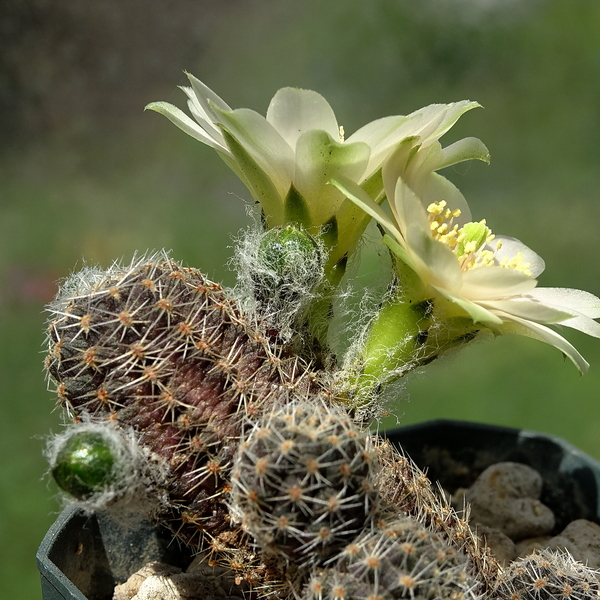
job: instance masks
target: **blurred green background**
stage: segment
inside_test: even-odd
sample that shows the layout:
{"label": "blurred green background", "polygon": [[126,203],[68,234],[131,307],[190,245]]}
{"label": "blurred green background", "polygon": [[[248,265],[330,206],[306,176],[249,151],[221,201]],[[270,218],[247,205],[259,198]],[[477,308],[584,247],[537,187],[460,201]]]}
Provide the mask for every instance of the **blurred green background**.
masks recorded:
{"label": "blurred green background", "polygon": [[[233,107],[247,106],[264,113],[274,91],[286,85],[316,89],[330,101],[347,134],[375,117],[409,112],[429,103],[473,99],[486,108],[468,114],[444,140],[445,144],[470,134],[482,138],[491,151],[492,165],[461,165],[445,174],[462,188],[477,219],[486,218],[493,231],[521,238],[547,260],[541,285],[580,288],[600,295],[598,225],[600,221],[600,5],[596,0],[346,0],[342,2],[315,0],[95,0],[5,0],[0,7],[0,555],[0,589],[12,600],[40,598],[35,549],[61,507],[45,475],[44,438],[61,426],[41,370],[45,305],[55,293],[54,282],[85,262],[105,265],[146,248],[172,248],[174,257],[204,270],[212,278],[232,284],[235,276],[224,265],[232,254],[232,235],[247,223],[243,199],[250,196],[215,154],[176,129],[163,118],[141,110],[151,100],[167,100],[184,107],[184,96],[175,86],[185,83],[184,69],[198,75]],[[556,350],[531,340],[509,337],[476,345],[411,376],[399,387],[396,410],[402,424],[443,417],[519,426],[560,435],[600,459],[600,342],[569,331],[567,335],[593,365],[584,378]],[[377,248],[368,251],[361,272],[376,264]]]}

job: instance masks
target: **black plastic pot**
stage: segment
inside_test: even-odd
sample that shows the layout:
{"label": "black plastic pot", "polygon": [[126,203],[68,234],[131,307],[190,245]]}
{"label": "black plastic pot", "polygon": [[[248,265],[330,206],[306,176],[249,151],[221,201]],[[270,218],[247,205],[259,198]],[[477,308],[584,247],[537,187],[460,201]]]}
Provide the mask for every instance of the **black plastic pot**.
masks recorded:
{"label": "black plastic pot", "polygon": [[543,478],[543,484],[541,501],[552,509],[556,518],[556,532],[561,531],[571,521],[581,518],[600,523],[600,463],[559,437],[528,430],[451,420],[436,420],[383,432],[391,442],[402,447],[421,469],[427,469],[428,477],[433,481],[439,481],[450,493],[461,487],[468,487],[483,470],[495,463],[509,461],[526,464],[537,470]]}
{"label": "black plastic pot", "polygon": [[[430,479],[439,481],[449,491],[470,485],[479,473],[492,464],[504,461],[512,461],[527,464],[540,472],[544,481],[542,499],[555,513],[558,531],[572,520],[583,518],[600,523],[600,463],[560,438],[525,430],[449,420],[438,420],[384,432],[386,437],[405,451],[422,468],[426,468]],[[159,560],[182,566],[191,559],[170,543],[168,534],[146,523],[135,529],[127,529],[104,514],[88,516],[77,510],[67,509],[59,517],[42,541],[37,554],[37,561],[41,576],[43,600],[110,600],[115,584],[126,580],[129,575],[151,560]]]}
{"label": "black plastic pot", "polygon": [[170,564],[185,566],[192,558],[181,551],[168,533],[146,521],[141,521],[133,528],[112,519],[107,513],[100,512],[91,516],[76,508],[68,508],[63,511],[44,537],[36,556],[41,578],[42,600],[108,600],[112,598],[114,586],[126,580],[133,573],[150,561],[157,560]]}

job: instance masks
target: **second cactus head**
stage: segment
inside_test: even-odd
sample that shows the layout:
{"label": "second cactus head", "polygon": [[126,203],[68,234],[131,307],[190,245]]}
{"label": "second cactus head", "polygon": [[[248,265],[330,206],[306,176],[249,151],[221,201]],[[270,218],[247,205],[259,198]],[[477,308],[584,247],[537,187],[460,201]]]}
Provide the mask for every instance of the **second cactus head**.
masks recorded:
{"label": "second cactus head", "polygon": [[303,402],[293,402],[261,420],[242,443],[236,459],[232,478],[234,513],[267,552],[303,563],[318,564],[338,552],[360,531],[372,521],[379,507],[378,496],[373,481],[376,462],[369,433],[358,428],[345,411],[323,404]]}

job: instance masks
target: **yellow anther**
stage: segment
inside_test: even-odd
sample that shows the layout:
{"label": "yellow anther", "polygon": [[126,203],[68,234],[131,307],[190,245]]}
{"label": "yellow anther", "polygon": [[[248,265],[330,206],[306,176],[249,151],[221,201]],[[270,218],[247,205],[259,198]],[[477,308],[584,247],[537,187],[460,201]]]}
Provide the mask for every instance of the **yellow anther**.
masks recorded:
{"label": "yellow anther", "polygon": [[512,257],[506,257],[498,260],[495,253],[502,248],[502,240],[497,240],[492,247],[495,236],[486,224],[486,220],[467,223],[461,227],[457,224],[453,224],[452,219],[461,215],[460,209],[451,210],[446,208],[447,202],[443,200],[429,204],[427,208],[429,215],[429,223],[433,238],[449,247],[455,254],[463,271],[484,267],[498,265],[503,268],[508,268],[520,271],[529,276],[531,275],[531,263],[525,262],[523,253],[519,253]]}
{"label": "yellow anther", "polygon": [[431,203],[427,208],[430,229],[433,238],[449,247],[456,255],[463,271],[478,268],[498,265],[503,268],[511,268],[531,276],[531,264],[524,261],[524,257],[521,252],[512,258],[506,257],[499,261],[496,257],[496,252],[502,248],[502,241],[498,240],[491,246],[496,237],[486,224],[486,220],[467,223],[461,227],[457,224],[453,224],[452,220],[461,215],[461,209],[449,210],[445,200]]}
{"label": "yellow anther", "polygon": [[442,237],[444,243],[449,243],[453,245],[455,245],[458,241],[458,235],[457,226],[453,226],[455,227]]}
{"label": "yellow anther", "polygon": [[514,269],[524,273],[525,274],[531,276],[531,270],[530,272],[531,263],[525,261],[523,253],[521,251],[511,258],[507,257],[503,258],[500,263],[500,267]]}
{"label": "yellow anther", "polygon": [[430,204],[427,208],[427,212],[431,214],[432,215],[440,215],[443,211],[446,205],[446,201],[442,200],[442,201],[435,202]]}
{"label": "yellow anther", "polygon": [[477,243],[474,241],[468,241],[468,242],[464,244],[464,254],[470,254],[476,251],[477,249]]}

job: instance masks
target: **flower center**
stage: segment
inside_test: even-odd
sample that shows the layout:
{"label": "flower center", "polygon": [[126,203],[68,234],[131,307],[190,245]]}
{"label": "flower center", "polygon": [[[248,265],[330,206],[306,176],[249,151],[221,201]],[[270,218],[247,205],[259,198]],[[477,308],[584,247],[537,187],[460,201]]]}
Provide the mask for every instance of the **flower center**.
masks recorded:
{"label": "flower center", "polygon": [[456,255],[463,271],[489,266],[515,269],[531,276],[531,263],[525,261],[523,253],[519,252],[515,256],[498,259],[496,253],[502,246],[502,242],[498,239],[492,247],[495,236],[487,225],[485,218],[479,222],[469,222],[460,227],[453,220],[461,215],[460,209],[450,210],[445,200],[430,204],[427,209],[431,232],[434,239],[448,246]]}

